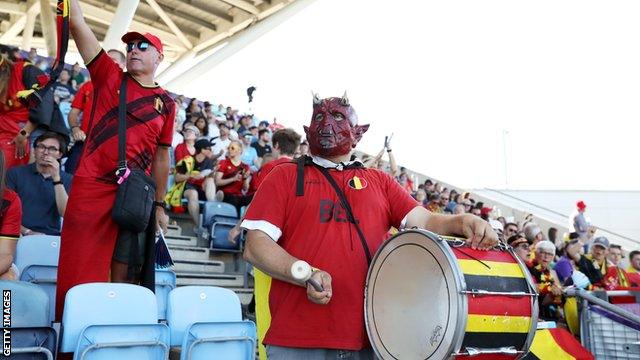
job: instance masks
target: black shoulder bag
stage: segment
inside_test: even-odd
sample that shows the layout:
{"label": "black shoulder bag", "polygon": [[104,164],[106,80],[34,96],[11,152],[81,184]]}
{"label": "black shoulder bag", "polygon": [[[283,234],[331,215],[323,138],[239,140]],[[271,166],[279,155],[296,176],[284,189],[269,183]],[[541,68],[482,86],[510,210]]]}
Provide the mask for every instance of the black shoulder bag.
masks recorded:
{"label": "black shoulder bag", "polygon": [[148,226],[153,208],[156,186],[154,180],[150,177],[141,169],[129,169],[127,165],[125,148],[126,146],[126,88],[127,74],[124,73],[120,88],[118,112],[118,167],[116,173],[118,180],[118,187],[115,201],[112,213],[113,220],[122,228],[137,233],[143,232]]}

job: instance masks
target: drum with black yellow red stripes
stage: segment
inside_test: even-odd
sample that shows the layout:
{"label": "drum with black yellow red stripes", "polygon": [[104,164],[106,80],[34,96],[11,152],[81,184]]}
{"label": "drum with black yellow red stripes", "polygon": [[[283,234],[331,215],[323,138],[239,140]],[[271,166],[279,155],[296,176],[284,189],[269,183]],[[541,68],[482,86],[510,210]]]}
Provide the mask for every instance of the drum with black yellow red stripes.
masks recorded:
{"label": "drum with black yellow red stripes", "polygon": [[460,239],[442,237],[424,230],[408,230],[397,234],[382,245],[375,256],[369,269],[365,291],[365,318],[368,335],[375,352],[382,359],[445,359],[458,358],[481,359],[517,359],[525,355],[530,347],[537,326],[537,296],[534,284],[525,266],[507,246],[499,246],[489,251],[473,250]]}

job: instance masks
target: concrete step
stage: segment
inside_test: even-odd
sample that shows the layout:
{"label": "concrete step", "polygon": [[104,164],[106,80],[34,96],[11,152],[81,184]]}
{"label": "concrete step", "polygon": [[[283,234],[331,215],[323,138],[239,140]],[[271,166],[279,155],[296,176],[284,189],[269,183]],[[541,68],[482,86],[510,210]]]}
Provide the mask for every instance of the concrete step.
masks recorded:
{"label": "concrete step", "polygon": [[228,288],[231,290],[235,292],[238,296],[242,305],[248,305],[250,302],[252,298],[254,293],[254,289],[252,288],[247,288],[241,287],[239,288]]}
{"label": "concrete step", "polygon": [[179,260],[200,261],[206,261],[210,260],[209,256],[210,250],[206,248],[191,246],[184,246],[168,245],[169,251],[174,262]]}
{"label": "concrete step", "polygon": [[202,286],[216,286],[228,288],[241,288],[244,284],[244,277],[240,274],[223,274],[201,273],[177,273],[177,286],[195,285]]}
{"label": "concrete step", "polygon": [[220,261],[202,260],[183,260],[174,260],[174,271],[177,273],[223,273],[225,272],[225,266],[224,262]]}
{"label": "concrete step", "polygon": [[196,246],[198,245],[198,241],[196,237],[185,236],[179,235],[168,235],[164,237],[168,245],[189,246]]}
{"label": "concrete step", "polygon": [[182,234],[182,228],[178,225],[168,225],[167,228],[167,232],[166,236],[181,236]]}

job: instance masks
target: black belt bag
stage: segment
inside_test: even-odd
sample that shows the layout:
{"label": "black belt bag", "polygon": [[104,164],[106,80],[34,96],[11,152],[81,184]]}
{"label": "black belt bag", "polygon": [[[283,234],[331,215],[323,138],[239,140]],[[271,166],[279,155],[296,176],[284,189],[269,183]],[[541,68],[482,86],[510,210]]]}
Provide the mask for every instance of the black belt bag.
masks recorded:
{"label": "black belt bag", "polygon": [[114,206],[112,210],[112,217],[119,227],[136,233],[143,232],[149,224],[155,196],[156,185],[153,179],[147,175],[143,170],[135,169],[131,170],[127,166],[125,149],[126,143],[126,86],[127,74],[124,72],[122,82],[120,88],[119,100],[118,149],[119,155],[118,170],[115,172],[118,179],[118,186]]}

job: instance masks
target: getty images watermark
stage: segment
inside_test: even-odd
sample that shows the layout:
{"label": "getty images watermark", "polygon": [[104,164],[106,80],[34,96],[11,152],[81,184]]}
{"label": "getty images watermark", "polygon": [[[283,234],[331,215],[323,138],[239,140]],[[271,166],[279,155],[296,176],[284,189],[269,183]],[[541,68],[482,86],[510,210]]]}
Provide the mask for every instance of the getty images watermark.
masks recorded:
{"label": "getty images watermark", "polygon": [[3,355],[7,357],[11,355],[11,301],[11,290],[3,290],[3,300],[2,298],[3,310],[2,322],[3,328]]}

